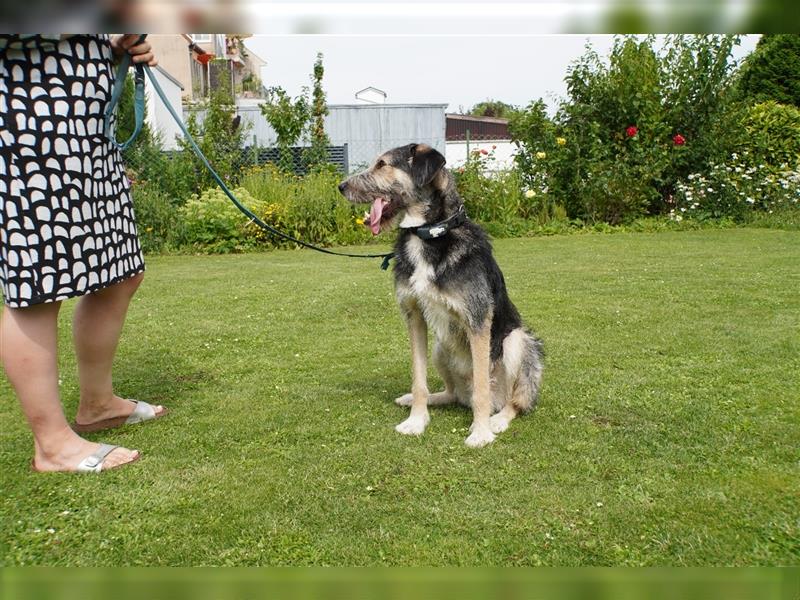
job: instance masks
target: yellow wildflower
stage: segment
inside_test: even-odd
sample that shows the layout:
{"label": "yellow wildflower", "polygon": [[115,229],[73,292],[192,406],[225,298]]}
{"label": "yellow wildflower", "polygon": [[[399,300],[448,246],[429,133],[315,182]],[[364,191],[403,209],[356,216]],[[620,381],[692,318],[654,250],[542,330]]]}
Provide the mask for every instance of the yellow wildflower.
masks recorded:
{"label": "yellow wildflower", "polygon": [[566,139],[562,137],[558,137],[557,139],[556,137],[556,141],[559,146],[562,146],[566,144]]}
{"label": "yellow wildflower", "polygon": [[541,151],[536,153],[536,158],[539,159],[545,159],[546,157],[546,153]]}
{"label": "yellow wildflower", "polygon": [[536,192],[533,190],[527,190],[525,193],[525,197],[529,199],[534,197],[536,196]]}

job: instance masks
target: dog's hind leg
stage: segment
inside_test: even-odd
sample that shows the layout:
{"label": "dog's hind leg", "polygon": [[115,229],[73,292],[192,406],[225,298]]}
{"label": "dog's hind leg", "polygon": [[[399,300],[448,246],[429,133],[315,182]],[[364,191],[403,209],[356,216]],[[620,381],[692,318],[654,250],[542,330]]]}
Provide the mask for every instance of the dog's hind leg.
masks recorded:
{"label": "dog's hind leg", "polygon": [[497,389],[495,396],[497,413],[490,418],[490,427],[493,433],[497,434],[506,430],[511,422],[517,415],[520,409],[518,404],[520,392],[518,381],[528,336],[523,328],[518,328],[508,334],[503,341],[503,351],[502,358],[495,367],[495,385]]}
{"label": "dog's hind leg", "polygon": [[427,327],[422,314],[417,305],[407,307],[406,317],[411,345],[412,357],[412,387],[411,412],[409,417],[395,427],[397,432],[408,435],[422,435],[430,419],[427,407],[429,395],[427,384]]}
{"label": "dog's hind leg", "polygon": [[490,419],[492,403],[491,395],[490,372],[491,364],[490,355],[491,317],[488,317],[479,329],[468,333],[473,367],[473,395],[472,399],[473,421],[470,435],[465,439],[465,444],[471,447],[481,447],[493,442],[495,437],[490,428]]}
{"label": "dog's hind leg", "polygon": [[506,404],[504,408],[490,418],[490,423],[489,423],[491,431],[495,434],[499,434],[507,429],[511,421],[516,417],[518,412],[512,401]]}
{"label": "dog's hind leg", "polygon": [[[450,369],[446,350],[442,348],[441,344],[437,341],[434,345],[432,356],[432,361],[445,384],[445,390],[440,392],[429,394],[427,402],[427,406],[439,406],[451,404],[457,402],[457,398],[454,383],[454,376]],[[398,397],[394,402],[400,406],[412,406],[413,394],[408,393]]]}
{"label": "dog's hind leg", "polygon": [[489,425],[492,433],[497,434],[506,430],[510,422],[517,414],[511,399],[514,384],[514,380],[507,371],[507,366],[504,362],[500,362],[495,367],[492,374],[492,408],[495,413],[490,417]]}
{"label": "dog's hind leg", "polygon": [[[427,406],[439,406],[451,404],[456,402],[456,396],[451,391],[446,390],[428,395]],[[400,406],[408,407],[412,405],[413,399],[413,393],[408,393],[395,399],[395,403]]]}
{"label": "dog's hind leg", "polygon": [[513,387],[510,399],[502,409],[490,419],[490,427],[494,433],[499,433],[507,429],[511,421],[521,412],[526,412],[535,406],[541,384],[542,370],[542,343],[526,331],[520,328],[508,335],[504,342],[504,364],[508,375],[507,383]]}

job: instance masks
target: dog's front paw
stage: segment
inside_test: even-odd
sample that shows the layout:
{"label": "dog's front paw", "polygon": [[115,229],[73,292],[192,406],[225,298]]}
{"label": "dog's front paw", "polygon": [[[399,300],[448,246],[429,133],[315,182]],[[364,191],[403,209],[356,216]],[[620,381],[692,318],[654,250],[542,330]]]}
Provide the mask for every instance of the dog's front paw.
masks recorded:
{"label": "dog's front paw", "polygon": [[424,431],[430,420],[429,416],[427,413],[423,415],[413,415],[395,427],[395,430],[400,433],[406,435],[421,435]]}
{"label": "dog's front paw", "polygon": [[404,406],[406,407],[411,406],[413,399],[413,395],[410,393],[408,393],[395,399],[395,403],[399,406]]}
{"label": "dog's front paw", "polygon": [[487,445],[494,441],[495,436],[489,428],[485,427],[476,427],[473,425],[471,434],[466,438],[465,443],[468,446],[474,448],[479,448]]}

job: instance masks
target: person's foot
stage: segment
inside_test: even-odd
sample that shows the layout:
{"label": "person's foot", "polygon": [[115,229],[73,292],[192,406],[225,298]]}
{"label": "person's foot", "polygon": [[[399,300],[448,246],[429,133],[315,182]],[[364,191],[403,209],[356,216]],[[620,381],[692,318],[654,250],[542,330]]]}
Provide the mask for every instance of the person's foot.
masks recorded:
{"label": "person's foot", "polygon": [[[115,419],[119,419],[123,422],[132,414],[136,406],[137,402],[113,395],[110,402],[100,405],[80,402],[74,422],[80,426],[89,426],[93,424]],[[166,409],[160,405],[154,406],[156,419],[166,413]]]}
{"label": "person's foot", "polygon": [[[35,454],[32,464],[34,470],[40,472],[75,472],[82,461],[99,450],[101,445],[83,439],[70,430],[60,442],[51,442],[46,450],[36,443]],[[102,461],[102,470],[113,469],[135,461],[140,457],[138,450],[131,450],[126,448],[118,447],[111,451]]]}

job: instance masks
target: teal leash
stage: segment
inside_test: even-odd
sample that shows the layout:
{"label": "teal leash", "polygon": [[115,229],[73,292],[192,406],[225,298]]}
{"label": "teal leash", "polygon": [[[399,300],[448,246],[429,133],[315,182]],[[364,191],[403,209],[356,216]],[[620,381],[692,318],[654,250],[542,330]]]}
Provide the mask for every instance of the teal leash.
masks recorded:
{"label": "teal leash", "polygon": [[[370,254],[356,254],[332,251],[298,239],[267,224],[240,202],[213,168],[196,143],[180,117],[176,113],[149,66],[141,64],[135,65],[135,129],[129,139],[122,143],[117,142],[111,127],[111,118],[115,107],[121,96],[126,75],[131,62],[131,54],[125,53],[116,73],[111,99],[104,115],[105,134],[118,149],[123,150],[129,147],[141,130],[144,118],[144,75],[146,74],[160,99],[176,123],[195,154],[201,161],[225,194],[237,208],[241,212],[260,228],[272,235],[325,254],[337,256],[357,258],[382,258],[381,270],[387,270],[394,253]],[[141,35],[139,42],[143,41],[146,35]]]}
{"label": "teal leash", "polygon": [[[124,143],[117,142],[112,131],[111,121],[113,116],[114,110],[118,103],[124,90],[125,81],[131,61],[131,54],[125,53],[117,69],[111,97],[104,114],[104,130],[108,138],[121,152],[129,147],[140,133],[143,124],[145,108],[144,71],[145,65],[135,64],[134,85],[134,104],[135,126],[131,135]],[[143,42],[147,34],[142,34],[137,43]]]}

